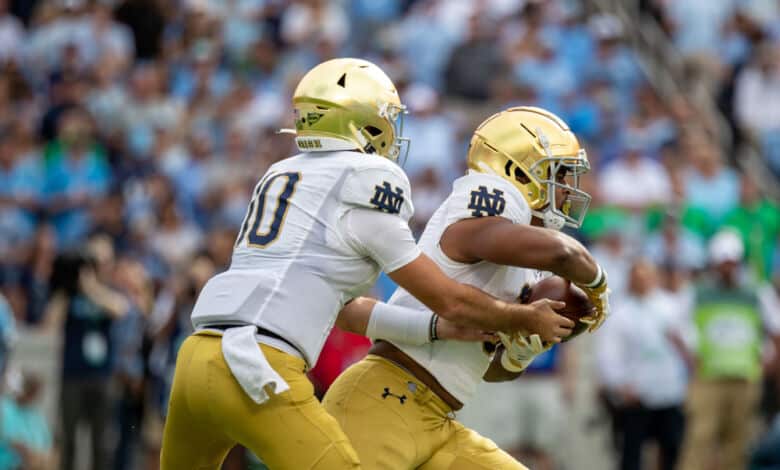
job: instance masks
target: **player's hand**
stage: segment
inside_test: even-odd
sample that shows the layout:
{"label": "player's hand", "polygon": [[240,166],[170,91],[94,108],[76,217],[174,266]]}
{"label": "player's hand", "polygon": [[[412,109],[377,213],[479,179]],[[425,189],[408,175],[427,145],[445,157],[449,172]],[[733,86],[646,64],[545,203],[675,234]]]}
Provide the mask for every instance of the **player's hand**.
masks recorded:
{"label": "player's hand", "polygon": [[566,305],[564,302],[547,299],[540,299],[528,305],[532,308],[527,317],[527,323],[526,330],[529,335],[538,334],[541,340],[546,343],[559,343],[564,338],[570,335],[575,323],[571,320],[555,312],[555,309],[563,309]]}
{"label": "player's hand", "polygon": [[525,369],[533,360],[537,356],[551,347],[552,343],[545,345],[538,334],[533,334],[527,337],[518,333],[508,334],[499,331],[498,335],[501,342],[504,347],[504,351],[501,360],[501,364],[507,371],[514,372],[519,372]]}
{"label": "player's hand", "polygon": [[499,339],[495,334],[488,332],[454,323],[444,318],[439,317],[436,324],[436,334],[438,339],[443,339],[472,342],[495,342]]}
{"label": "player's hand", "polygon": [[606,273],[602,272],[602,281],[595,286],[591,287],[583,285],[578,285],[586,294],[594,307],[594,314],[580,318],[580,321],[588,325],[588,331],[592,332],[599,328],[609,315],[609,295],[610,291],[607,284],[607,278]]}

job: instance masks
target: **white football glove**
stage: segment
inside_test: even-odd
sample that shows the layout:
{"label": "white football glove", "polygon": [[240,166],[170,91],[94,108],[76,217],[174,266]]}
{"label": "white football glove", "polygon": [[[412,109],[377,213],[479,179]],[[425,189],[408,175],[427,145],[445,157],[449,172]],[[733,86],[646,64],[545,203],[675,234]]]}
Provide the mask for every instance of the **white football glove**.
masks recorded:
{"label": "white football glove", "polygon": [[531,363],[536,356],[549,349],[552,345],[544,345],[539,335],[535,333],[527,337],[517,333],[511,335],[498,331],[498,335],[504,347],[504,351],[501,360],[501,364],[504,369],[511,372],[521,372]]}

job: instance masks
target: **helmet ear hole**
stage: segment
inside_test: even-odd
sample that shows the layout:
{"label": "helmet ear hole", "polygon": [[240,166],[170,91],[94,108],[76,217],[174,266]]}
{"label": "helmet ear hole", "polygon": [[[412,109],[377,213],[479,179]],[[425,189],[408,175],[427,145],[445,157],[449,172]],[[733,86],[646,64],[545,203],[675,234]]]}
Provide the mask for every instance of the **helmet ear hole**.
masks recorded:
{"label": "helmet ear hole", "polygon": [[514,171],[514,176],[516,180],[522,184],[527,184],[531,182],[530,178],[523,172],[521,168],[517,167]]}
{"label": "helmet ear hole", "polygon": [[382,134],[382,130],[374,126],[369,125],[364,127],[365,131],[369,133],[372,137],[376,137]]}

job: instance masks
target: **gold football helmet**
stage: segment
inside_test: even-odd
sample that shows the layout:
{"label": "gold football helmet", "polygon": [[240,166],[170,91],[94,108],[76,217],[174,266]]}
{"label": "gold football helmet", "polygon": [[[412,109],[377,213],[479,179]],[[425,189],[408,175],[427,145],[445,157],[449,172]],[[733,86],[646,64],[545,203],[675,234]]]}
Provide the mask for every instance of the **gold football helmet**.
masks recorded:
{"label": "gold football helmet", "polygon": [[[534,215],[542,219],[546,227],[560,230],[565,226],[580,227],[591,199],[590,195],[579,189],[579,176],[590,169],[585,150],[581,148],[577,139],[564,122],[551,112],[535,107],[513,107],[492,116],[483,122],[476,130],[470,143],[468,154],[468,167],[478,172],[496,174],[509,181],[520,190],[531,208]],[[556,198],[556,189],[563,190],[566,199],[560,205]]]}
{"label": "gold football helmet", "polygon": [[400,101],[396,88],[390,79],[379,67],[368,61],[352,58],[340,58],[323,62],[312,69],[302,78],[293,95],[293,105],[295,114],[296,144],[301,151],[357,150],[366,153],[374,153],[397,162],[401,156],[405,157],[408,152],[409,140],[402,137],[403,118],[406,108]]}

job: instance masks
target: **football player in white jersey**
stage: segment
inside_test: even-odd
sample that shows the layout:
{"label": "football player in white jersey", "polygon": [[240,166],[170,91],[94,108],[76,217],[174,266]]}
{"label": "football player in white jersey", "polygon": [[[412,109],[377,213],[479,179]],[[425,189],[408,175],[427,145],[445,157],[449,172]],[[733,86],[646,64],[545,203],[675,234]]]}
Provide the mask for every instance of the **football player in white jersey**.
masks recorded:
{"label": "football player in white jersey", "polygon": [[[270,468],[295,470],[359,468],[359,459],[339,426],[316,399],[304,370],[314,365],[342,305],[371,287],[381,269],[429,308],[446,319],[490,331],[531,330],[554,342],[568,334],[574,323],[551,310],[562,304],[544,300],[528,306],[508,303],[450,279],[417,247],[406,222],[412,214],[409,181],[396,162],[403,149],[398,122],[404,109],[390,79],[375,65],[358,59],[336,59],[318,65],[303,77],[292,98],[296,115],[296,143],[302,154],[274,163],[256,187],[237,238],[229,270],[210,279],[198,297],[191,319],[197,332],[186,340],[179,351],[164,434],[161,462],[163,470],[217,469],[231,447],[239,443],[255,452]],[[376,312],[372,318],[393,324],[393,312]],[[388,330],[385,336],[404,341],[410,332]],[[427,321],[413,323],[427,333],[431,327]]]}
{"label": "football player in white jersey", "polygon": [[[565,277],[584,289],[596,308],[585,321],[591,331],[601,325],[608,312],[606,275],[581,243],[558,231],[566,225],[578,228],[582,221],[591,197],[577,188],[579,176],[590,168],[584,151],[565,123],[552,113],[534,107],[517,107],[498,113],[482,123],[473,136],[468,155],[469,173],[454,182],[452,192],[431,218],[418,244],[452,279],[477,286],[496,297],[509,301],[517,299],[521,286],[534,283],[544,270]],[[498,355],[481,343],[446,340],[430,342],[403,342],[383,337],[383,332],[392,330],[377,313],[400,308],[416,309],[425,318],[433,313],[401,286],[386,305],[361,298],[347,306],[338,320],[344,328],[376,338],[368,356],[344,372],[329,389],[323,401],[326,410],[338,420],[357,451],[364,469],[410,470],[517,469],[526,468],[487,439],[454,420],[453,413],[463,407],[473,395],[479,380],[501,381],[513,379],[548,345],[536,334],[502,334]]]}

